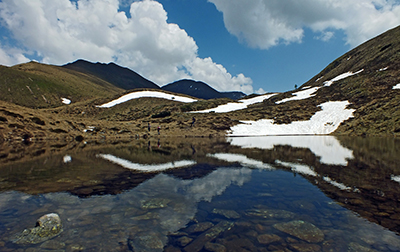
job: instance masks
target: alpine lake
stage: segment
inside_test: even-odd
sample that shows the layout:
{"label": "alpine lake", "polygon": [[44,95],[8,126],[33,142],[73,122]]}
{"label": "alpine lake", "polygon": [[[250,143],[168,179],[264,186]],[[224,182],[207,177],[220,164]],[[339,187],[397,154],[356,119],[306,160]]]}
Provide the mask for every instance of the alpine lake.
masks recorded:
{"label": "alpine lake", "polygon": [[282,136],[215,138],[172,138],[156,135],[146,139],[126,139],[59,142],[5,143],[0,146],[0,251],[34,252],[39,251],[209,251],[358,251],[400,251],[400,139],[389,137]]}

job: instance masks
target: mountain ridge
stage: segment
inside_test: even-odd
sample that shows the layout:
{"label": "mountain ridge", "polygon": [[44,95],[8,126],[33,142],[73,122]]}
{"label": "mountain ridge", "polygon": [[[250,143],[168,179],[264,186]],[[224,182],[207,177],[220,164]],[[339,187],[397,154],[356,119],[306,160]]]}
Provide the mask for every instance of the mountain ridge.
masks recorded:
{"label": "mountain ridge", "polygon": [[[36,63],[22,64],[11,68],[1,67],[0,82],[6,85],[0,85],[0,139],[24,139],[24,136],[55,138],[70,136],[80,139],[87,137],[107,137],[139,135],[144,136],[151,136],[147,128],[148,124],[161,125],[163,134],[177,136],[226,136],[233,126],[240,125],[244,126],[253,124],[263,126],[262,122],[268,122],[271,127],[309,121],[323,109],[320,105],[332,102],[339,102],[348,104],[345,109],[351,110],[352,114],[350,118],[338,123],[333,134],[340,135],[373,135],[400,136],[400,90],[395,88],[400,82],[400,26],[380,35],[351,50],[333,61],[321,71],[297,89],[282,93],[274,94],[268,98],[260,100],[258,96],[251,96],[236,102],[226,98],[203,100],[183,104],[176,101],[149,97],[139,97],[106,109],[97,107],[133,90],[121,89],[102,79],[92,75],[68,69]],[[233,103],[243,108],[223,113],[196,113],[196,127],[191,127],[194,114],[186,112],[206,110],[225,104],[229,107]],[[58,101],[57,105],[22,107],[20,103],[29,100],[44,103],[42,95],[52,102]],[[68,105],[62,104],[59,98],[64,97],[73,101]],[[256,99],[258,103],[249,103],[249,97]],[[334,124],[328,120],[325,124]],[[187,80],[188,84],[196,82]],[[48,108],[45,111],[37,108]]]}

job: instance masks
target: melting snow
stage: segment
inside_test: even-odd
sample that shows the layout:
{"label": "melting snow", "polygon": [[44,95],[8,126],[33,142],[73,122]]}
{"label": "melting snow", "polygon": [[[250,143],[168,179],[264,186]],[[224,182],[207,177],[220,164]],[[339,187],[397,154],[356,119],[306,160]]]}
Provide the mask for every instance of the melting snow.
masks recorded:
{"label": "melting snow", "polygon": [[72,157],[68,155],[65,155],[63,158],[63,162],[66,163],[71,162],[72,161]]}
{"label": "melting snow", "polygon": [[179,168],[194,165],[197,163],[195,161],[185,160],[160,164],[144,164],[134,163],[128,160],[120,158],[110,154],[98,154],[97,157],[99,157],[114,163],[128,169],[144,172],[155,172],[162,171],[170,169]]}
{"label": "melting snow", "polygon": [[396,182],[400,183],[400,176],[391,175],[391,180],[395,181]]}
{"label": "melting snow", "polygon": [[352,190],[352,188],[345,185],[341,183],[335,181],[328,177],[323,177],[323,180],[338,188],[342,190],[346,190],[348,191]]}
{"label": "melting snow", "polygon": [[186,103],[191,103],[197,101],[197,100],[191,98],[180,96],[168,94],[163,92],[155,91],[142,91],[138,92],[134,92],[124,95],[119,98],[99,106],[97,107],[104,108],[109,108],[122,103],[126,102],[130,100],[135,99],[146,97],[159,98],[176,101]]}
{"label": "melting snow", "polygon": [[71,103],[71,100],[70,100],[66,98],[61,98],[62,102],[62,103],[67,105]]}
{"label": "melting snow", "polygon": [[342,122],[353,116],[354,109],[345,109],[350,103],[347,101],[334,101],[332,102],[327,102],[319,105],[323,110],[316,113],[307,121],[296,121],[289,124],[274,124],[274,121],[270,119],[264,119],[256,121],[242,121],[243,124],[239,124],[230,128],[232,129],[227,132],[228,136],[250,136],[273,135],[312,135],[316,134],[322,135],[329,134],[336,130],[340,124]]}
{"label": "melting snow", "polygon": [[193,111],[190,113],[207,113],[211,112],[220,113],[225,113],[239,110],[247,108],[248,106],[253,104],[262,102],[276,95],[276,93],[272,94],[270,94],[259,96],[253,98],[247,99],[238,100],[238,102],[234,103],[229,103],[221,105],[217,107],[200,111]]}
{"label": "melting snow", "polygon": [[353,153],[350,149],[343,147],[335,137],[331,136],[275,136],[261,137],[232,137],[227,139],[230,144],[235,146],[239,146],[242,148],[248,148],[271,149],[279,145],[287,145],[299,148],[307,148],[317,156],[320,157],[320,162],[325,164],[334,165],[341,165],[346,166],[348,163],[347,159],[353,159]]}
{"label": "melting snow", "polygon": [[328,81],[326,81],[324,82],[324,86],[330,86],[334,83],[332,82],[338,81],[351,76],[354,75],[358,74],[364,71],[364,69],[362,69],[354,73],[349,71],[349,72],[344,73]]}
{"label": "melting snow", "polygon": [[287,98],[280,100],[282,101],[277,101],[276,104],[278,104],[293,100],[301,100],[306,99],[312,97],[316,95],[315,92],[321,87],[312,87],[314,88],[307,89],[293,93],[291,94],[295,96],[293,97]]}

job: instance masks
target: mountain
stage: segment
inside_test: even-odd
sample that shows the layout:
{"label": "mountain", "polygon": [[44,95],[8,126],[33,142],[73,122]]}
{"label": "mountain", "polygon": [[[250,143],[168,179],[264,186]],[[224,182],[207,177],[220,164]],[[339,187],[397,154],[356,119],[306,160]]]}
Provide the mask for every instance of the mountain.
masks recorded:
{"label": "mountain", "polygon": [[[283,93],[271,94],[262,97],[253,95],[235,103],[227,99],[211,99],[223,96],[219,92],[204,83],[191,80],[181,80],[157,89],[175,97],[179,93],[209,99],[186,103],[154,97],[138,97],[106,109],[97,106],[125,95],[127,91],[93,74],[77,71],[70,68],[46,65],[32,62],[11,67],[0,67],[0,142],[12,139],[22,139],[32,136],[55,139],[65,138],[128,137],[149,135],[147,125],[151,124],[152,132],[160,124],[163,135],[174,136],[226,136],[233,126],[243,129],[244,134],[261,135],[303,134],[327,134],[325,129],[334,126],[333,135],[365,135],[400,136],[400,26],[384,33],[362,44],[335,60],[312,78],[297,89]],[[224,113],[185,113],[193,111],[209,110],[224,104]],[[105,69],[113,68],[122,69],[114,64],[95,64],[78,61],[79,64],[101,66]],[[335,109],[325,111],[324,104],[335,105]],[[72,100],[71,104],[63,104],[61,98],[66,98]],[[346,114],[346,118],[335,121],[341,113]],[[196,122],[194,127],[190,127],[194,116]],[[315,133],[314,128],[323,129]],[[233,107],[238,108],[234,110],[226,110]],[[341,104],[338,111],[336,104]]]}
{"label": "mountain", "polygon": [[[326,67],[319,73],[302,85],[299,89],[279,94],[262,104],[253,108],[251,112],[259,118],[274,118],[275,124],[286,124],[296,121],[308,120],[317,112],[321,110],[319,105],[329,101],[346,101],[350,102],[349,109],[354,109],[353,117],[343,122],[334,134],[357,135],[377,135],[396,134],[400,133],[400,90],[394,88],[400,81],[400,25],[364,43],[338,58]],[[293,98],[296,94],[298,99],[282,103],[275,103],[287,98]],[[305,99],[299,99],[308,92],[311,94]]]}
{"label": "mountain", "polygon": [[12,67],[0,66],[0,100],[31,108],[45,108],[63,106],[62,97],[71,100],[75,103],[84,101],[87,102],[91,100],[115,95],[124,91],[123,90],[95,76],[75,71],[57,66],[43,64],[35,62],[28,63],[16,65]]}
{"label": "mountain", "polygon": [[61,66],[65,68],[70,69],[84,73],[87,73],[98,77],[120,88],[127,90],[139,88],[146,88],[159,89],[159,86],[152,82],[146,79],[135,72],[127,68],[118,65],[113,63],[103,64],[105,63],[92,63],[81,59],[71,63]]}
{"label": "mountain", "polygon": [[210,99],[225,98],[229,98],[234,100],[242,98],[247,95],[241,92],[220,92],[214,89],[205,83],[200,81],[196,81],[187,79],[183,79],[166,85],[160,88],[166,91],[189,95],[190,96],[206,100]]}

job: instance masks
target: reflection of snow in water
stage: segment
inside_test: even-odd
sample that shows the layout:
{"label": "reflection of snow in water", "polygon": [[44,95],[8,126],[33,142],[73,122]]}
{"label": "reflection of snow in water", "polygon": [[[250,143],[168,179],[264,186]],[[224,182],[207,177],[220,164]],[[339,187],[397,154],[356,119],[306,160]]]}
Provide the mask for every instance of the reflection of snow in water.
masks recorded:
{"label": "reflection of snow in water", "polygon": [[353,158],[353,154],[352,150],[343,147],[335,137],[331,136],[269,136],[267,137],[233,137],[228,139],[231,145],[241,146],[243,148],[249,148],[272,149],[276,146],[281,145],[289,145],[293,147],[310,149],[315,155],[321,157],[320,162],[325,164],[338,165],[346,165],[348,164],[347,160]]}
{"label": "reflection of snow in water", "polygon": [[294,172],[306,175],[314,176],[318,176],[318,174],[308,166],[306,165],[297,164],[293,163],[283,162],[278,160],[274,161],[278,164],[288,167],[290,167],[293,172],[294,170]]}
{"label": "reflection of snow in water", "polygon": [[[74,239],[75,244],[88,244],[88,240],[84,233],[90,232],[100,232],[102,238],[97,239],[91,246],[98,246],[106,249],[115,246],[116,240],[126,242],[128,238],[134,232],[133,240],[138,237],[146,237],[154,244],[160,243],[164,246],[168,242],[167,235],[185,227],[196,215],[199,201],[210,201],[216,196],[223,194],[226,189],[232,185],[241,186],[251,180],[252,170],[247,168],[220,168],[203,177],[190,180],[184,180],[165,174],[161,173],[134,188],[116,195],[104,195],[82,199],[68,193],[52,193],[44,194],[42,200],[46,198],[46,207],[51,208],[55,207],[60,210],[59,214],[63,220],[64,230],[75,230],[64,234],[62,239]],[[0,208],[12,206],[17,209],[26,207],[32,197],[23,193],[12,192],[8,193],[0,193]],[[164,251],[146,247],[142,247],[142,251]],[[21,226],[15,225],[16,230],[11,230],[11,234],[21,231]],[[119,232],[116,238],[115,229]],[[20,221],[14,216],[15,221]],[[21,220],[26,222],[26,217]]]}
{"label": "reflection of snow in water", "polygon": [[[318,177],[322,177],[321,176],[317,173],[310,167],[306,165],[303,165],[294,163],[284,162],[278,160],[274,161],[278,164],[291,168],[292,171],[301,174],[308,176]],[[356,192],[359,193],[360,191],[359,189],[350,187],[347,186],[342,183],[337,182],[326,176],[325,176],[321,178],[326,182],[340,189],[340,190],[344,190]]]}
{"label": "reflection of snow in water", "polygon": [[194,165],[197,163],[194,161],[186,160],[182,160],[174,162],[170,162],[161,164],[144,164],[134,163],[128,160],[120,158],[110,154],[98,154],[97,157],[99,157],[119,165],[125,168],[144,172],[155,172],[162,171],[170,169],[185,167]]}
{"label": "reflection of snow in water", "polygon": [[275,169],[270,165],[257,160],[248,158],[245,155],[239,154],[221,153],[218,153],[214,154],[208,154],[207,156],[213,157],[222,160],[230,162],[237,162],[241,164],[242,166],[251,168],[266,169],[273,170],[271,169]]}

